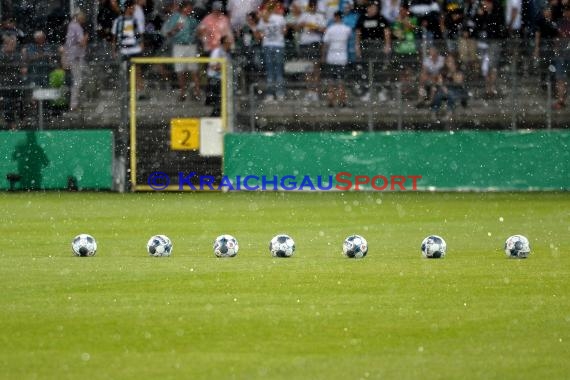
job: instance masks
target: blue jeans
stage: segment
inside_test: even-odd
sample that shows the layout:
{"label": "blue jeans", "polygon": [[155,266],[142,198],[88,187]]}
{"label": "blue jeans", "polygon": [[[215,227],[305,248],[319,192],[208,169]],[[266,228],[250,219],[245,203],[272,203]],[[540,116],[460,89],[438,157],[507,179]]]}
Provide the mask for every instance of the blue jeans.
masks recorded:
{"label": "blue jeans", "polygon": [[284,81],[283,77],[284,67],[284,47],[274,47],[271,46],[267,47],[263,47],[264,63],[267,79],[267,94],[273,94],[279,97],[284,95]]}

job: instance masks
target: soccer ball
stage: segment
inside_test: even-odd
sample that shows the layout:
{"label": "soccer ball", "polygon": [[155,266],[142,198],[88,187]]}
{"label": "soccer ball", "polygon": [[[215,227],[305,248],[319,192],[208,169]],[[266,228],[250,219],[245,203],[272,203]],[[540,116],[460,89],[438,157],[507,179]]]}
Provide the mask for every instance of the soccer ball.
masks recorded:
{"label": "soccer ball", "polygon": [[352,235],[347,237],[344,241],[343,246],[343,253],[346,257],[351,258],[362,258],[366,256],[368,251],[368,247],[366,239],[359,235]]}
{"label": "soccer ball", "polygon": [[525,236],[519,235],[513,235],[508,238],[505,243],[504,247],[506,256],[512,258],[527,258],[531,251],[529,240]]}
{"label": "soccer ball", "polygon": [[95,256],[97,248],[97,244],[95,240],[91,235],[85,234],[80,234],[75,237],[72,241],[71,245],[73,254],[77,256],[83,256],[81,257],[91,256]]}
{"label": "soccer ball", "polygon": [[280,234],[272,238],[269,244],[269,250],[273,257],[290,257],[294,254],[295,248],[295,244],[293,240],[290,236],[284,234]]}
{"label": "soccer ball", "polygon": [[158,257],[165,256],[170,256],[172,252],[173,245],[171,241],[167,236],[163,235],[155,235],[150,238],[147,244],[147,250],[150,256]]}
{"label": "soccer ball", "polygon": [[421,249],[422,255],[426,258],[443,258],[446,254],[446,243],[442,237],[435,235],[430,235],[423,240],[421,245]]}
{"label": "soccer ball", "polygon": [[225,234],[217,237],[214,242],[213,247],[215,256],[220,257],[233,257],[237,255],[239,248],[238,242],[233,236]]}

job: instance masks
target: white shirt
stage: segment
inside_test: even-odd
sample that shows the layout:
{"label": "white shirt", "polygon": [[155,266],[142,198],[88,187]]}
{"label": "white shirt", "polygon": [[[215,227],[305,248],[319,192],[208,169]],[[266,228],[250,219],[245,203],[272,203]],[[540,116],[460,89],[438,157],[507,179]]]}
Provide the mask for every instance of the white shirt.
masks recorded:
{"label": "white shirt", "polygon": [[[221,78],[221,70],[217,70],[214,68],[221,64],[217,62],[210,62],[209,64],[208,62],[207,76],[211,78]],[[226,52],[222,46],[215,48],[211,53],[210,58],[224,58],[229,59],[230,56],[228,52]]]}
{"label": "white shirt", "polygon": [[284,30],[286,26],[285,18],[281,15],[272,13],[269,17],[266,23],[262,18],[259,22],[257,26],[258,30],[263,34],[262,47],[284,47],[285,45]]}
{"label": "white shirt", "polygon": [[323,42],[328,45],[326,60],[326,64],[337,65],[346,65],[348,62],[348,41],[352,34],[352,29],[346,25],[340,23],[335,23],[328,27],[323,38]]}
{"label": "white shirt", "polygon": [[230,18],[230,22],[234,30],[237,30],[246,24],[246,17],[248,13],[258,10],[256,9],[261,5],[261,0],[228,0],[226,8],[229,14]]}
{"label": "white shirt", "polygon": [[391,23],[395,22],[399,15],[400,6],[401,2],[400,0],[382,0],[381,5],[382,3],[381,10],[381,14],[385,17],[387,21]]}
{"label": "white shirt", "polygon": [[512,26],[511,26],[513,30],[517,30],[521,29],[522,21],[522,0],[506,0],[505,13],[506,11],[505,18],[507,28],[511,22],[511,14],[514,9],[518,10],[514,20],[512,22]]}
{"label": "white shirt", "polygon": [[[306,24],[315,25],[321,28],[326,27],[326,20],[323,14],[317,13],[313,13],[303,12],[297,21],[298,24],[304,23]],[[321,33],[309,28],[305,26],[302,31],[299,38],[299,45],[305,45],[321,42],[322,37]]]}
{"label": "white shirt", "polygon": [[[120,53],[123,55],[128,56],[136,54],[140,54],[142,50],[140,38],[142,38],[142,34],[144,31],[143,27],[131,17],[121,16],[114,20],[112,28],[112,34],[116,36],[120,49]],[[118,29],[122,25],[122,31]]]}

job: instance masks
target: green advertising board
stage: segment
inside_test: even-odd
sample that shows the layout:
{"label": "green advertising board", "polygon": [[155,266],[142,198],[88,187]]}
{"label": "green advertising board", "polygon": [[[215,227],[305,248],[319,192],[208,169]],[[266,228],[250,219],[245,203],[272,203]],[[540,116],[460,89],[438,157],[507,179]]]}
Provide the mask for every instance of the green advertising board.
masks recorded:
{"label": "green advertising board", "polygon": [[[376,178],[375,185],[380,189],[384,183],[382,177],[386,178],[389,183],[383,190],[390,190],[393,177],[406,177],[405,190],[412,190],[413,181],[410,176],[414,176],[416,190],[469,190],[478,191],[495,190],[500,191],[521,190],[570,190],[570,131],[496,132],[396,132],[374,133],[301,133],[263,134],[230,134],[225,136],[224,174],[230,179],[238,177],[242,179],[249,175],[267,178],[293,176],[300,182],[307,175],[315,184],[319,175],[324,179],[332,176],[334,184],[347,188],[350,181],[354,190],[356,176]],[[360,189],[374,190],[370,182],[360,185]],[[400,186],[395,186],[394,190],[401,190]],[[341,177],[337,177],[339,173],[346,173]]]}
{"label": "green advertising board", "polygon": [[20,131],[12,132],[6,131],[0,132],[0,189],[10,189],[10,181],[8,177],[17,179],[14,183],[14,190],[64,189],[69,187],[70,181],[80,189],[111,189],[113,184],[112,171],[114,147],[112,131],[107,130],[87,131],[79,131],[68,130],[64,131]]}

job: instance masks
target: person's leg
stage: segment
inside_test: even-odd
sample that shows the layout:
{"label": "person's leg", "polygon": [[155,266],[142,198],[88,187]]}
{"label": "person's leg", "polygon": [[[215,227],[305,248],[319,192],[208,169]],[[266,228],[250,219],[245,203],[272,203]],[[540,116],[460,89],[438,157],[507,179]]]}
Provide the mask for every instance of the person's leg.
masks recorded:
{"label": "person's leg", "polygon": [[284,69],[285,53],[284,48],[276,48],[275,51],[274,61],[275,65],[274,71],[275,77],[275,87],[276,95],[278,99],[283,99],[285,95],[284,82]]}
{"label": "person's leg", "polygon": [[266,73],[267,91],[267,95],[272,97],[276,95],[275,86],[276,71],[275,64],[276,66],[275,57],[275,48],[271,47],[263,47],[264,59],[264,65]]}

